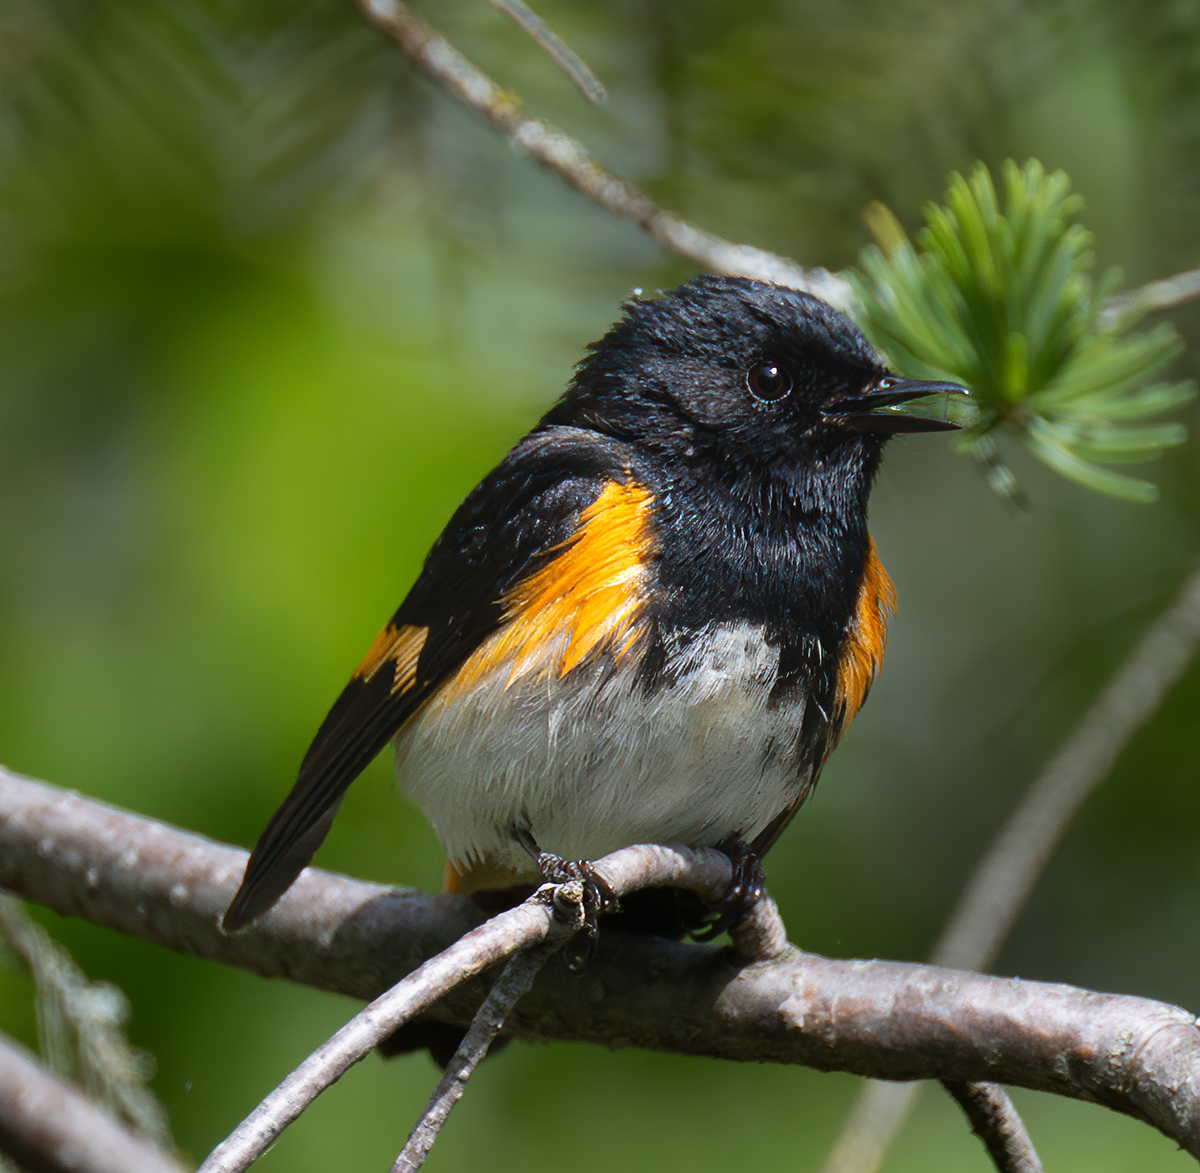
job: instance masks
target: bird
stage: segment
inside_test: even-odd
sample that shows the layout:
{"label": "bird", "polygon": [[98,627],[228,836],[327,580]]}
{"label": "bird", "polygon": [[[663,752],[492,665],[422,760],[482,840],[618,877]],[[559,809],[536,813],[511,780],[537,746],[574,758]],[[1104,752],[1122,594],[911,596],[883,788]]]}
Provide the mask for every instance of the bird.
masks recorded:
{"label": "bird", "polygon": [[867,500],[887,440],[895,434],[956,428],[948,410],[920,410],[967,390],[955,384],[896,377],[847,316],[806,292],[734,276],[701,275],[660,296],[629,298],[620,318],[580,361],[563,396],[465,499],[434,544],[414,585],[352,675],[305,754],[294,786],[258,840],[222,925],[235,932],[268,910],[313,858],[352,780],[391,741],[400,788],[429,818],[447,856],[447,888],[479,899],[572,874],[613,850],[642,842],[718,846],[752,871],[797,812],[865,700],[882,662],[895,593],[867,528]]}

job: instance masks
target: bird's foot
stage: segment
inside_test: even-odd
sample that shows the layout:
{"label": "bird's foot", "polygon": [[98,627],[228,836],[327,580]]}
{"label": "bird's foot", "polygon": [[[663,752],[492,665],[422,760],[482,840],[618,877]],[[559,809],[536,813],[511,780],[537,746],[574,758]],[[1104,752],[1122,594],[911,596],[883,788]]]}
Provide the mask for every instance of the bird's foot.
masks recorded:
{"label": "bird's foot", "polygon": [[694,940],[702,942],[711,941],[727,930],[762,899],[765,889],[765,879],[759,857],[740,837],[732,837],[717,845],[717,849],[729,857],[732,867],[732,879],[724,895],[717,901],[705,903],[706,915],[703,923],[689,933]]}
{"label": "bird's foot", "polygon": [[587,860],[570,860],[542,850],[527,831],[518,831],[518,839],[549,883],[560,884],[578,882],[582,888],[581,909],[583,926],[559,953],[568,971],[577,972],[583,969],[592,955],[599,932],[599,917],[620,908],[617,894],[607,880]]}

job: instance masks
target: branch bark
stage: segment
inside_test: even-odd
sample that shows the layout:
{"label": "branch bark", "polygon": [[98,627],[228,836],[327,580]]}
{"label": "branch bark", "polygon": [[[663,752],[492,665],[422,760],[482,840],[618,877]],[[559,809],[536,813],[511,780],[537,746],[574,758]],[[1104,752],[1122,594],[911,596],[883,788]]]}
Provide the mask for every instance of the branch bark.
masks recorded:
{"label": "branch bark", "polygon": [[[749,1061],[791,1063],[894,1080],[928,1078],[1012,1084],[1088,1100],[1143,1119],[1200,1158],[1200,1029],[1191,1013],[1149,1000],[901,963],[833,960],[788,949],[775,960],[744,964],[730,951],[606,932],[582,979],[546,969],[510,1017],[505,1031],[527,1039],[569,1039]],[[240,877],[246,853],[0,771],[0,885],[50,906],[189,953],[370,1000],[479,921],[470,903],[459,898],[389,890],[308,869],[275,908],[247,931],[228,937],[216,924]],[[431,1011],[442,1020],[468,1025],[485,992],[477,979],[459,988]]]}
{"label": "branch bark", "polygon": [[[545,884],[525,902],[488,920],[427,961],[371,1003],[295,1069],[208,1158],[198,1173],[239,1173],[260,1156],[320,1093],[422,1010],[499,963],[526,949],[525,963],[514,970],[511,962],[476,1012],[465,1042],[478,1035],[472,1062],[461,1047],[428,1106],[426,1116],[397,1162],[397,1168],[418,1168],[464,1083],[516,1002],[531,985],[545,957],[531,957],[545,942],[561,943],[583,927],[583,881],[575,880],[559,885]],[[617,897],[647,886],[679,886],[715,902],[727,891],[733,877],[731,861],[719,850],[643,845],[621,849],[592,864]],[[775,903],[764,894],[747,920],[751,928],[735,933],[733,952],[746,962],[769,960],[785,947]],[[430,1117],[441,1117],[434,1127]],[[762,951],[775,946],[775,954]]]}
{"label": "branch bark", "polygon": [[962,1108],[971,1123],[973,1132],[981,1139],[999,1173],[1044,1173],[1044,1168],[1033,1147],[1024,1125],[1008,1097],[996,1085],[987,1083],[963,1084],[947,1080],[944,1086]]}
{"label": "branch bark", "polygon": [[34,1057],[10,1039],[0,1035],[0,1153],[13,1158],[27,1173],[184,1173],[184,1167],[147,1140],[127,1129],[89,1098],[59,1080]]}

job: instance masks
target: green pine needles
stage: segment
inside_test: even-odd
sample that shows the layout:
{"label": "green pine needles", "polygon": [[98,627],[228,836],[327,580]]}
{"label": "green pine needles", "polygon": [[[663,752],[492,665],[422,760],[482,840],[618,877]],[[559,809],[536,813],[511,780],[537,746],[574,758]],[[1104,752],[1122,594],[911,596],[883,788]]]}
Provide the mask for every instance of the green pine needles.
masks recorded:
{"label": "green pine needles", "polygon": [[860,323],[873,344],[886,353],[894,369],[910,377],[946,379],[964,383],[973,393],[959,408],[964,447],[980,460],[994,488],[1013,497],[1016,485],[996,456],[994,433],[1002,428],[1051,468],[1085,486],[1123,498],[1149,503],[1158,495],[1154,485],[1103,466],[1151,460],[1187,437],[1181,423],[1147,422],[1195,395],[1192,384],[1151,381],[1183,347],[1172,326],[1163,323],[1141,333],[1130,330],[1140,313],[1107,314],[1102,307],[1120,279],[1114,269],[1097,284],[1091,279],[1093,236],[1074,220],[1082,203],[1061,171],[1048,175],[1036,159],[1019,168],[1011,159],[1004,166],[1005,207],[1002,214],[988,169],[980,162],[968,180],[954,173],[945,206],[928,205],[916,249],[887,210],[876,205],[873,228],[884,247],[868,246],[861,255],[861,272],[848,273],[861,305]]}

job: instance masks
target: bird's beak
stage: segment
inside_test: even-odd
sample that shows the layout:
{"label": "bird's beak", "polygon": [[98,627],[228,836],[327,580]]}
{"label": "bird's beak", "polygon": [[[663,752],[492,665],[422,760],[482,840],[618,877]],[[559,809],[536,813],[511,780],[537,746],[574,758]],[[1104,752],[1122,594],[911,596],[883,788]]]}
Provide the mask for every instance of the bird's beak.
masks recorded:
{"label": "bird's beak", "polygon": [[902,379],[888,376],[872,386],[862,395],[842,399],[822,409],[822,418],[826,424],[853,431],[887,434],[961,429],[974,406],[965,387],[951,383]]}

